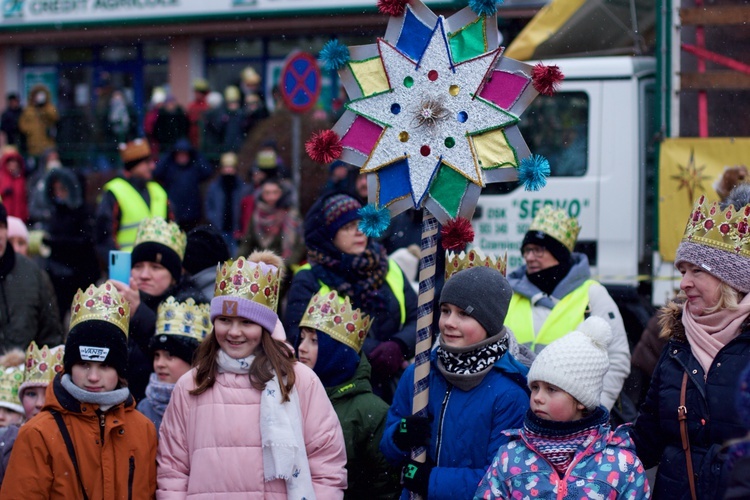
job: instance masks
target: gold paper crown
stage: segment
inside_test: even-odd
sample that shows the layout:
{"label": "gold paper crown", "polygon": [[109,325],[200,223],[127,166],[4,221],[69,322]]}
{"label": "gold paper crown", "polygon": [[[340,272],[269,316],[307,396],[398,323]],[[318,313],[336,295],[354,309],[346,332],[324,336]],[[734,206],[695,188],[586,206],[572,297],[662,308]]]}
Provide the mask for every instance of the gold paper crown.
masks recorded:
{"label": "gold paper crown", "polygon": [[130,314],[130,304],[122,298],[114,286],[107,282],[97,287],[92,284],[87,288],[85,292],[79,289],[74,297],[71,309],[70,329],[83,321],[94,320],[106,321],[120,328],[127,337]]}
{"label": "gold paper crown", "polygon": [[325,293],[318,293],[313,296],[299,324],[300,328],[306,327],[321,331],[329,335],[334,339],[350,347],[359,353],[364,342],[371,325],[370,317],[358,309],[352,307],[349,297],[340,297],[335,290]]}
{"label": "gold paper crown", "polygon": [[462,251],[459,255],[452,252],[447,252],[445,267],[445,279],[448,279],[459,271],[473,267],[478,267],[482,266],[495,269],[505,276],[507,271],[507,251],[505,256],[496,258],[492,257],[484,257],[479,251],[472,249],[467,254]]}
{"label": "gold paper crown", "polygon": [[22,369],[15,367],[10,367],[0,372],[0,407],[8,408],[19,413],[24,413],[23,407],[20,405],[19,394],[19,389],[23,381],[24,377]]}
{"label": "gold paper crown", "polygon": [[577,239],[581,229],[576,218],[568,216],[565,210],[561,209],[555,209],[550,205],[544,205],[537,213],[528,231],[540,231],[548,235],[561,243],[572,253]]}
{"label": "gold paper crown", "polygon": [[683,241],[688,241],[709,246],[746,257],[750,257],[750,231],[749,227],[750,219],[750,204],[736,209],[731,205],[723,211],[717,202],[708,204],[705,196],[701,196],[696,202],[683,236]]}
{"label": "gold paper crown", "polygon": [[189,298],[184,302],[177,302],[174,297],[170,296],[163,302],[158,307],[156,326],[156,335],[177,335],[187,337],[202,342],[211,329],[210,312],[210,304],[205,304],[197,305],[193,299]]}
{"label": "gold paper crown", "polygon": [[24,384],[47,384],[51,383],[56,374],[63,370],[64,346],[60,345],[51,349],[45,345],[40,349],[33,340],[27,349],[24,374],[23,380]]}
{"label": "gold paper crown", "polygon": [[274,266],[251,262],[240,256],[236,261],[230,259],[217,268],[217,273],[214,292],[214,297],[225,296],[231,296],[243,298],[261,304],[276,312],[278,303],[278,295],[280,279],[280,270]]}
{"label": "gold paper crown", "polygon": [[164,219],[160,217],[147,218],[142,220],[139,226],[134,245],[135,246],[145,242],[153,242],[161,244],[175,251],[181,260],[184,258],[185,250],[187,242],[186,234],[181,230],[178,224],[172,222],[168,222]]}

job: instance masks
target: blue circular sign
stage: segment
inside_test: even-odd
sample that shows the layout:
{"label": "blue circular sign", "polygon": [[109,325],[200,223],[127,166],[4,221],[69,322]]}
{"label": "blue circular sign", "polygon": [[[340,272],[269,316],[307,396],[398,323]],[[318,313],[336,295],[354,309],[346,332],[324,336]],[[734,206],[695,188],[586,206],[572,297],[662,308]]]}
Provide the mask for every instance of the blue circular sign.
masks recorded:
{"label": "blue circular sign", "polygon": [[282,98],[289,109],[294,112],[303,113],[313,108],[317,102],[321,92],[321,75],[317,61],[312,55],[304,52],[298,52],[290,56],[285,64],[280,77],[280,87]]}

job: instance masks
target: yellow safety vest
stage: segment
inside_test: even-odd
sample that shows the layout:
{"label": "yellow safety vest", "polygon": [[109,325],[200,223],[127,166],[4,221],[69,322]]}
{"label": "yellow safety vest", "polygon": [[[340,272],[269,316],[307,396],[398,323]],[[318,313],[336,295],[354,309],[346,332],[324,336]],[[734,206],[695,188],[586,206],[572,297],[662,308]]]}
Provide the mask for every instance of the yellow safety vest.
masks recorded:
{"label": "yellow safety vest", "polygon": [[166,219],[168,214],[167,193],[157,182],[147,182],[147,188],[150,199],[150,208],[140,194],[127,180],[120,178],[115,178],[105,184],[104,189],[113,193],[120,208],[121,214],[119,228],[115,240],[121,250],[131,252],[135,241],[138,227],[141,221],[146,218],[159,216]]}
{"label": "yellow safety vest", "polygon": [[584,320],[584,316],[589,304],[589,288],[598,282],[591,280],[587,280],[575,290],[564,297],[554,306],[538,333],[535,335],[531,302],[527,297],[514,292],[509,306],[509,310],[504,324],[512,330],[519,344],[523,344],[529,347],[532,351],[537,352],[537,345],[541,349],[553,341],[573,331]]}
{"label": "yellow safety vest", "polygon": [[[400,323],[402,327],[406,320],[406,312],[404,288],[404,276],[401,269],[395,261],[389,258],[389,266],[386,278],[386,282],[397,300],[399,304],[400,312]],[[331,288],[318,279],[320,288],[318,293],[327,293]],[[310,270],[312,265],[308,263],[298,268],[295,273],[304,270]]]}

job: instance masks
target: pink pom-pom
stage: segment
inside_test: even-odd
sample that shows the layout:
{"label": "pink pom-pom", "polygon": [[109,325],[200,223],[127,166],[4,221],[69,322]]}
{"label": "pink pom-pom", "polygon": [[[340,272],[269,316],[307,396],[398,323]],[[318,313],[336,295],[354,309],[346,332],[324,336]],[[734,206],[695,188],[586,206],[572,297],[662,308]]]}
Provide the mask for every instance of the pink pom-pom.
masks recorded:
{"label": "pink pom-pom", "polygon": [[532,73],[533,86],[540,94],[549,96],[554,94],[558,89],[560,83],[564,77],[558,66],[546,66],[540,63],[534,66]]}
{"label": "pink pom-pom", "polygon": [[311,138],[305,143],[305,149],[309,157],[316,162],[326,164],[331,162],[337,159],[341,156],[343,149],[340,138],[337,133],[330,129],[323,130],[313,134]]}
{"label": "pink pom-pom", "polygon": [[445,250],[458,251],[464,250],[467,244],[471,243],[474,238],[474,231],[469,220],[462,217],[458,217],[449,221],[441,230],[442,241],[442,245]]}
{"label": "pink pom-pom", "polygon": [[378,0],[377,5],[380,13],[392,16],[398,16],[402,15],[409,0]]}

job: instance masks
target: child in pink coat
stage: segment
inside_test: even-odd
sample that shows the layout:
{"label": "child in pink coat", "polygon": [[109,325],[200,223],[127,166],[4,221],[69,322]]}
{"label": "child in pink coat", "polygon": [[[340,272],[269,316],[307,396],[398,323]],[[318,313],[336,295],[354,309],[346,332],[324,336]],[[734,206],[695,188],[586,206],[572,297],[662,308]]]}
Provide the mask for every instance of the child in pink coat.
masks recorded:
{"label": "child in pink coat", "polygon": [[161,425],[158,454],[157,499],[191,498],[341,499],[347,486],[345,446],[341,427],[323,386],[312,370],[297,362],[287,345],[271,337],[278,320],[276,312],[282,260],[271,252],[259,252],[248,257],[226,262],[217,273],[215,296],[211,303],[212,331],[199,348],[193,369],[177,381]]}

